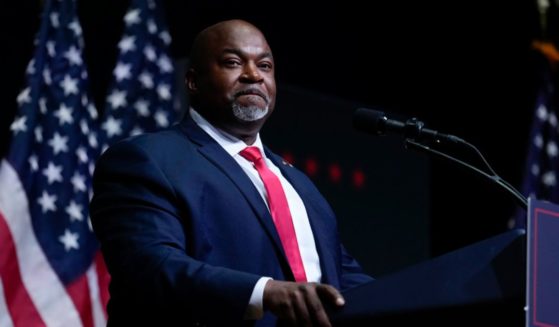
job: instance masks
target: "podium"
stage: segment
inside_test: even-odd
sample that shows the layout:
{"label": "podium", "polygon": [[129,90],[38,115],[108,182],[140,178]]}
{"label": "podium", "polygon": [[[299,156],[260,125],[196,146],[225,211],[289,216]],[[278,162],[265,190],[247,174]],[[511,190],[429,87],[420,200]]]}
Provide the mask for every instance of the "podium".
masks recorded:
{"label": "podium", "polygon": [[520,327],[525,325],[526,264],[526,233],[522,228],[503,233],[416,265],[366,284],[347,290],[343,294],[347,303],[342,309],[328,311],[334,326],[406,326],[410,325],[447,326],[483,326],[487,325]]}

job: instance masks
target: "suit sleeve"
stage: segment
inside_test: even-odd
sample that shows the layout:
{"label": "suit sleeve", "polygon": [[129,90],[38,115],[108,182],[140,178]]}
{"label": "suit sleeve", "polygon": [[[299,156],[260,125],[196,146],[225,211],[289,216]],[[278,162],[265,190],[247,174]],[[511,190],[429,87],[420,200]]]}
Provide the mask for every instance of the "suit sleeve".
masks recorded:
{"label": "suit sleeve", "polygon": [[240,321],[244,315],[253,287],[261,276],[209,265],[188,256],[188,225],[189,217],[188,204],[181,206],[172,186],[154,159],[135,144],[122,142],[112,147],[98,160],[93,182],[94,194],[90,208],[91,219],[112,279],[111,294],[115,302],[126,301],[137,307],[137,314],[141,314],[142,308],[156,308],[177,317],[192,317],[197,321]]}
{"label": "suit sleeve", "polygon": [[344,290],[375,280],[372,277],[364,273],[361,267],[357,261],[348,253],[343,245],[340,245],[341,248],[342,262],[341,289]]}

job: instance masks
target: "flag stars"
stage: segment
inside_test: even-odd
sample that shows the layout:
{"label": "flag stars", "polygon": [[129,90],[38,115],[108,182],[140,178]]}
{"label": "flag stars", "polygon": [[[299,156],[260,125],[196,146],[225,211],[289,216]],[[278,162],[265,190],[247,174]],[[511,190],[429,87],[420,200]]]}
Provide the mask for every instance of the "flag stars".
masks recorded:
{"label": "flag stars", "polygon": [[31,102],[30,91],[30,87],[27,87],[18,94],[17,98],[17,102],[19,106],[20,106],[26,103],[30,103]]}
{"label": "flag stars", "polygon": [[60,24],[59,23],[59,14],[54,12],[50,14],[50,20],[53,27],[58,28]]}
{"label": "flag stars", "polygon": [[83,120],[80,120],[80,129],[83,135],[84,134],[88,134],[90,130],[87,122],[85,119],[81,119]]}
{"label": "flag stars", "polygon": [[70,65],[81,65],[83,61],[82,60],[80,51],[74,46],[71,46],[64,54],[63,56],[69,60]]}
{"label": "flag stars", "polygon": [[79,248],[78,237],[79,239],[79,234],[70,232],[70,230],[66,229],[64,233],[64,235],[59,236],[59,241],[63,244],[65,249],[67,252],[73,249],[78,250]]}
{"label": "flag stars", "polygon": [[94,105],[93,104],[89,104],[88,106],[87,104],[87,109],[90,116],[94,120],[98,118],[98,113]]}
{"label": "flag stars", "polygon": [[556,185],[556,174],[552,171],[548,171],[542,175],[542,183],[547,186],[550,187],[552,187]]}
{"label": "flag stars", "polygon": [[18,132],[24,132],[27,130],[26,121],[27,117],[26,116],[22,116],[15,119],[10,126],[10,130],[14,133],[15,136]]}
{"label": "flag stars", "polygon": [[62,166],[58,166],[53,163],[54,162],[49,162],[47,167],[43,171],[43,175],[47,177],[48,184],[50,185],[54,183],[55,182],[61,182],[63,181],[62,172]]}
{"label": "flag stars", "polygon": [[49,211],[53,211],[54,213],[57,209],[57,208],[55,203],[57,199],[56,195],[51,195],[45,191],[43,191],[42,195],[38,200],[38,202],[42,209],[42,213],[44,214],[48,212]]}
{"label": "flag stars", "polygon": [[135,41],[135,37],[133,36],[126,36],[119,42],[118,46],[122,53],[126,53],[126,52],[135,50],[136,48]]}
{"label": "flag stars", "polygon": [[108,96],[108,101],[113,109],[117,109],[120,107],[124,107],[127,105],[126,96],[127,95],[126,91],[123,91],[115,90]]}
{"label": "flag stars", "polygon": [[147,88],[148,89],[152,89],[154,86],[154,84],[152,76],[148,73],[144,71],[144,72],[141,73],[138,78],[143,87]]}
{"label": "flag stars", "polygon": [[558,148],[556,143],[552,141],[548,142],[546,149],[547,154],[551,157],[556,157],[558,154]]}
{"label": "flag stars", "polygon": [[168,85],[164,84],[161,84],[157,86],[157,93],[159,97],[163,100],[169,100],[171,99],[171,95],[170,88]]}
{"label": "flag stars", "polygon": [[136,110],[139,116],[145,117],[149,116],[149,103],[146,101],[142,99],[139,100],[134,103],[134,107]]}
{"label": "flag stars", "polygon": [[147,23],[149,33],[154,34],[157,32],[157,26],[153,20],[151,19],[149,19]]}
{"label": "flag stars", "polygon": [[42,73],[43,74],[43,78],[46,85],[51,85],[52,81],[50,70],[47,68],[45,68]]}
{"label": "flag stars", "polygon": [[51,40],[46,42],[47,54],[48,52],[49,56],[54,57],[56,54],[55,44],[54,41]]}
{"label": "flag stars", "polygon": [[102,127],[106,132],[109,138],[110,137],[116,136],[122,134],[121,120],[120,120],[113,118],[115,117],[109,116],[106,121],[102,124]]}
{"label": "flag stars", "polygon": [[28,160],[30,167],[31,171],[34,172],[38,171],[39,167],[38,162],[38,157],[34,154],[30,156]]}
{"label": "flag stars", "polygon": [[59,153],[60,152],[66,152],[68,151],[68,147],[67,143],[68,141],[68,137],[66,136],[62,136],[57,132],[55,132],[52,139],[49,140],[48,143],[53,149],[53,151],[55,155]]}
{"label": "flag stars", "polygon": [[88,135],[88,142],[91,147],[96,148],[98,147],[98,143],[96,135],[97,134],[93,132]]}
{"label": "flag stars", "polygon": [[165,112],[161,110],[159,110],[154,114],[154,118],[156,122],[157,126],[162,127],[166,127],[170,124],[169,123],[167,116]]}
{"label": "flag stars", "polygon": [[140,11],[139,9],[135,9],[133,10],[129,10],[124,17],[125,23],[127,26],[131,26],[131,25],[139,23],[141,21],[140,16]]}
{"label": "flag stars", "polygon": [[544,104],[540,104],[536,111],[536,115],[541,121],[545,121],[547,118],[548,114],[547,109]]}
{"label": "flag stars", "polygon": [[40,111],[42,114],[46,114],[47,112],[47,102],[46,98],[43,97],[39,99],[39,107]]}
{"label": "flag stars", "polygon": [[114,75],[117,81],[120,82],[125,79],[130,79],[131,77],[131,65],[129,64],[125,64],[121,62],[119,62],[115,68],[114,73]]}
{"label": "flag stars", "polygon": [[73,20],[68,26],[74,33],[74,35],[78,37],[79,36],[82,34],[82,30],[80,25],[77,20]]}
{"label": "flag stars", "polygon": [[76,79],[71,78],[69,75],[65,75],[64,79],[60,82],[60,87],[62,87],[64,91],[64,95],[67,96],[71,94],[78,94],[78,80]]}
{"label": "flag stars", "polygon": [[538,176],[540,172],[540,169],[539,165],[536,164],[532,164],[532,166],[530,168],[531,173],[536,176]]}
{"label": "flag stars", "polygon": [[143,52],[145,57],[150,61],[153,62],[155,61],[157,57],[155,49],[150,45],[146,45]]}
{"label": "flag stars", "polygon": [[38,126],[34,129],[35,139],[38,143],[41,143],[43,140],[43,131],[41,126]]}
{"label": "flag stars", "polygon": [[173,67],[171,61],[168,56],[164,55],[162,55],[157,62],[157,64],[163,73],[168,73],[173,71]]}
{"label": "flag stars", "polygon": [[80,163],[87,163],[88,161],[88,157],[86,149],[82,146],[81,146],[76,149],[76,156],[77,156]]}
{"label": "flag stars", "polygon": [[549,115],[548,120],[549,124],[553,127],[557,127],[557,115],[556,117],[555,113],[551,112]]}
{"label": "flag stars", "polygon": [[26,73],[29,75],[31,75],[35,73],[35,61],[33,58],[29,63],[26,69]]}
{"label": "flag stars", "polygon": [[75,221],[83,221],[84,218],[82,212],[83,209],[81,205],[77,204],[74,200],[71,200],[69,205],[67,206],[65,210],[68,215],[69,215],[70,219],[70,221],[74,222]]}
{"label": "flag stars", "polygon": [[132,136],[139,135],[145,132],[138,126],[136,126],[130,131],[130,135]]}
{"label": "flag stars", "polygon": [[162,31],[159,35],[159,36],[163,41],[166,44],[164,45],[169,45],[171,42],[171,38],[170,34],[166,31]]}
{"label": "flag stars", "polygon": [[543,142],[544,144],[543,138],[541,134],[538,134],[534,139],[534,144],[536,147],[541,149],[543,146]]}
{"label": "flag stars", "polygon": [[54,116],[58,118],[59,120],[59,125],[62,126],[66,123],[71,124],[72,124],[74,120],[72,116],[72,109],[68,107],[63,103],[62,103],[60,107],[57,111],[54,112]]}
{"label": "flag stars", "polygon": [[88,189],[87,188],[85,181],[85,177],[77,172],[75,172],[71,179],[71,182],[74,188],[74,192],[84,192]]}

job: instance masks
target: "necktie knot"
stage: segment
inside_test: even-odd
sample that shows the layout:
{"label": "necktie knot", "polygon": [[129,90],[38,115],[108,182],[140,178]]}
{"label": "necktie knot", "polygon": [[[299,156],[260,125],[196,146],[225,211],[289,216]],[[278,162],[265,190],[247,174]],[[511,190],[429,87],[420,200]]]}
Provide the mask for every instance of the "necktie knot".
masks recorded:
{"label": "necktie knot", "polygon": [[262,155],[258,147],[254,146],[249,146],[242,150],[239,154],[246,159],[254,163],[255,162],[261,159],[262,159]]}

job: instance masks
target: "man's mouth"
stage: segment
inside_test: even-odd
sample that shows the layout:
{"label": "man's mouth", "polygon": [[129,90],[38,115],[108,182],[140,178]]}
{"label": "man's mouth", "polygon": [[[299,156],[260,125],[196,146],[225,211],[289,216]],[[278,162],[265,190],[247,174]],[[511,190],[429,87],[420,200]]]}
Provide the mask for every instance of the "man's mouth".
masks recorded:
{"label": "man's mouth", "polygon": [[257,89],[246,89],[248,90],[243,90],[236,93],[235,96],[236,97],[244,96],[246,95],[250,96],[251,95],[255,95],[260,97],[265,100],[266,103],[269,103],[269,99],[268,96],[261,91]]}

